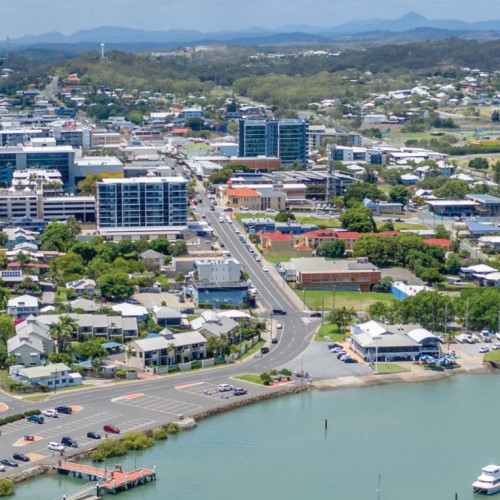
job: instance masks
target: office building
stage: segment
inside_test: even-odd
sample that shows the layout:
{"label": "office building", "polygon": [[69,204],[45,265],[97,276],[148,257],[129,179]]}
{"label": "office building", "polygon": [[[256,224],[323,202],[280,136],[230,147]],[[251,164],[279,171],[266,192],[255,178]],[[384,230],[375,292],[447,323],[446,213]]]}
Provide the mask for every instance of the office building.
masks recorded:
{"label": "office building", "polygon": [[275,119],[251,117],[239,120],[239,155],[242,157],[256,157],[260,156],[269,157],[278,157],[283,164],[292,164],[297,161],[302,165],[306,165],[308,153],[308,123],[306,120],[292,119]]}
{"label": "office building", "polygon": [[115,179],[105,179],[97,184],[97,202],[98,228],[107,228],[181,227],[187,225],[187,180],[181,177],[139,177],[141,178]]}

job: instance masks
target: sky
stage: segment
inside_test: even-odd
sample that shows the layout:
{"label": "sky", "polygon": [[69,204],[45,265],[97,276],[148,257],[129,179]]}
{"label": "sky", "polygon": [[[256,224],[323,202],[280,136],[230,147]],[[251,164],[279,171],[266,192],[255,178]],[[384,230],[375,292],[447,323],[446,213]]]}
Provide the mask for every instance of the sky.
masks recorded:
{"label": "sky", "polygon": [[30,34],[40,34],[55,31],[65,34],[70,34],[82,29],[88,29],[104,26],[116,26],[143,29],[148,31],[176,29],[185,29],[205,32],[243,29],[251,27],[275,28],[291,24],[305,24],[322,27],[335,26],[354,19],[369,19],[374,18],[395,19],[411,11],[417,12],[430,19],[457,19],[467,21],[500,20],[500,2],[495,0],[422,0],[209,0],[0,0],[0,40],[5,40],[8,35],[11,39]]}

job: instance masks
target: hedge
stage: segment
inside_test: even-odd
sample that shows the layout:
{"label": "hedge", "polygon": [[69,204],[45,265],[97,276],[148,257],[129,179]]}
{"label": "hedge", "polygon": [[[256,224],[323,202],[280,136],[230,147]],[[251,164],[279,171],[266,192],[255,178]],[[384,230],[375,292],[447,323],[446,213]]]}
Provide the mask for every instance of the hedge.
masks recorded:
{"label": "hedge", "polygon": [[21,414],[17,414],[6,417],[2,419],[0,419],[0,426],[4,425],[21,420],[31,415],[40,415],[42,411],[38,410],[31,410]]}

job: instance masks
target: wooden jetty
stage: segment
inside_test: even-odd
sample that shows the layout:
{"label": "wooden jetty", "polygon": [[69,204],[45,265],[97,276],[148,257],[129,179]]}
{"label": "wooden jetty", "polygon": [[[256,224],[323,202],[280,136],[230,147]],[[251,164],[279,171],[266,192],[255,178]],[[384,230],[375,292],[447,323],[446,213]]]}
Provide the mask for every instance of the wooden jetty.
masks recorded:
{"label": "wooden jetty", "polygon": [[156,481],[156,468],[152,469],[141,468],[130,472],[124,472],[121,465],[115,465],[114,469],[101,468],[69,461],[59,460],[55,468],[59,473],[69,475],[73,474],[75,477],[86,478],[90,481],[97,481],[97,496],[100,497],[101,495],[109,492],[114,494],[144,484],[148,481]]}

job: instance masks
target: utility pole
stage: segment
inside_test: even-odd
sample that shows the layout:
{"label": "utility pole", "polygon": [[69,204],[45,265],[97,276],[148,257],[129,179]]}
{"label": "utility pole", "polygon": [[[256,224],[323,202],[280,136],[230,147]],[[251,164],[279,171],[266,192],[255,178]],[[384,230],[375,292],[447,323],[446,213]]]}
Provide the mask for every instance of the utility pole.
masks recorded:
{"label": "utility pole", "polygon": [[333,149],[330,143],[327,148],[328,161],[327,184],[326,194],[327,202],[331,203],[336,196],[336,189],[335,182],[333,161],[332,154]]}

